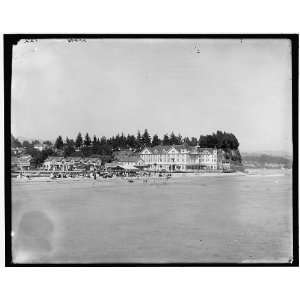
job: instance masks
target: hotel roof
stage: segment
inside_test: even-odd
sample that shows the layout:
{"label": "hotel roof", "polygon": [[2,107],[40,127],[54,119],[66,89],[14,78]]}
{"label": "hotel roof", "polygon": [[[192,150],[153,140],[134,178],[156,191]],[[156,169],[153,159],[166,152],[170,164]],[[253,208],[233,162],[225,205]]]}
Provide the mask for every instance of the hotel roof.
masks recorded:
{"label": "hotel roof", "polygon": [[171,150],[173,148],[175,148],[177,151],[186,150],[189,152],[194,151],[198,148],[184,144],[182,145],[160,145],[152,147],[148,147],[144,148],[147,149],[152,152],[150,153],[157,154],[164,154]]}

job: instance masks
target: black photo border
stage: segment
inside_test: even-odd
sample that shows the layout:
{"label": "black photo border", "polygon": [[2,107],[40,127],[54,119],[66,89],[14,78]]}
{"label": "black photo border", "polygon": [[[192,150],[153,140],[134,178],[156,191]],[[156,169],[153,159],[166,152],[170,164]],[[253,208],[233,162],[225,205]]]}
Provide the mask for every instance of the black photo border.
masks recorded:
{"label": "black photo border", "polygon": [[[284,267],[299,266],[299,227],[298,204],[298,100],[299,92],[298,88],[299,84],[298,70],[299,54],[299,34],[3,34],[4,58],[4,143],[5,147],[4,151],[5,167],[4,173],[5,184],[5,267],[55,267],[59,266],[66,267],[166,267],[195,267],[199,266],[222,267],[260,267],[264,266],[269,267]],[[13,263],[12,258],[12,254],[11,231],[12,227],[11,220],[11,181],[11,88],[12,66],[12,53],[13,45],[17,44],[19,40],[24,39],[30,40],[33,39],[150,39],[155,39],[286,39],[290,40],[291,44],[292,74],[292,126],[293,148],[293,179],[293,260],[285,263],[206,263],[135,263]]]}

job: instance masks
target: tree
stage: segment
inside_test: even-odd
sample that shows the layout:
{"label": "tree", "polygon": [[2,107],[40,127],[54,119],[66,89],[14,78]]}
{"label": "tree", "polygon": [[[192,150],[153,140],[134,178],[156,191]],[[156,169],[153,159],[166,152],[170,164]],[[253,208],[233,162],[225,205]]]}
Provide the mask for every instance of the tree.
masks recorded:
{"label": "tree", "polygon": [[106,145],[107,144],[107,140],[105,136],[102,136],[100,140],[100,145]]}
{"label": "tree", "polygon": [[205,147],[223,149],[226,153],[226,151],[231,152],[227,150],[238,150],[239,144],[238,140],[237,139],[234,134],[220,131],[218,130],[217,132],[210,135],[203,136],[203,135],[200,136],[199,143],[200,147]]}
{"label": "tree", "polygon": [[212,135],[207,135],[207,147],[209,148],[213,148],[215,146],[214,141],[214,139]]}
{"label": "tree", "polygon": [[176,138],[177,141],[175,142],[179,145],[181,145],[183,142],[181,134],[179,133]]}
{"label": "tree", "polygon": [[98,141],[96,135],[94,135],[93,138],[93,146],[95,147],[97,145]]}
{"label": "tree", "polygon": [[192,137],[190,141],[190,146],[197,146],[198,142],[197,138],[196,137]]}
{"label": "tree", "polygon": [[190,138],[186,136],[183,140],[183,143],[189,146],[191,145],[191,143]]}
{"label": "tree", "polygon": [[136,139],[134,135],[128,135],[127,137],[127,141],[126,143],[129,148],[135,148],[136,146]]}
{"label": "tree", "polygon": [[169,145],[170,145],[170,140],[168,134],[166,134],[163,136],[163,140],[162,143],[164,146]]}
{"label": "tree", "polygon": [[136,148],[138,148],[139,149],[142,145],[142,137],[140,131],[141,130],[138,130],[136,140]]}
{"label": "tree", "polygon": [[190,141],[189,137],[186,137],[183,139],[183,143],[189,145],[190,146],[191,145],[191,141]]}
{"label": "tree", "polygon": [[81,133],[79,132],[76,139],[75,144],[75,145],[77,148],[81,148],[83,143],[83,141]]}
{"label": "tree", "polygon": [[52,146],[52,142],[48,140],[46,140],[45,142],[44,140],[44,145],[48,145],[46,146],[50,147]]}
{"label": "tree", "polygon": [[66,157],[72,155],[75,151],[75,147],[69,144],[64,148],[64,157]]}
{"label": "tree", "polygon": [[66,140],[66,144],[70,146],[75,147],[75,143],[73,139],[69,139],[67,136]]}
{"label": "tree", "polygon": [[153,136],[151,145],[152,147],[157,146],[161,144],[161,142],[157,134],[154,134]]}
{"label": "tree", "polygon": [[83,147],[81,151],[82,151],[83,155],[83,156],[87,157],[93,154],[93,149],[90,147]]}
{"label": "tree", "polygon": [[61,136],[57,136],[59,137],[57,138],[55,144],[55,148],[59,149],[63,149],[64,144],[63,141],[62,137]]}
{"label": "tree", "polygon": [[73,140],[68,138],[67,136],[66,139],[66,144],[64,148],[64,157],[65,157],[69,156],[75,152],[75,144]]}
{"label": "tree", "polygon": [[204,148],[208,147],[207,142],[207,136],[201,135],[200,134],[199,142],[199,146],[203,148]]}
{"label": "tree", "polygon": [[217,140],[217,147],[218,149],[222,148],[224,136],[224,134],[222,133],[223,132],[218,130],[216,134]]}
{"label": "tree", "polygon": [[32,148],[33,147],[31,143],[29,142],[30,141],[24,140],[22,144],[23,147],[26,148]]}
{"label": "tree", "polygon": [[31,144],[33,145],[33,146],[41,144],[40,143],[40,141],[36,139],[37,140],[33,140]]}
{"label": "tree", "polygon": [[149,134],[147,129],[145,129],[143,134],[142,137],[142,142],[143,146],[150,146],[151,144],[151,138]]}
{"label": "tree", "polygon": [[88,147],[89,146],[91,145],[91,140],[88,133],[86,133],[84,141],[84,145]]}
{"label": "tree", "polygon": [[169,141],[170,145],[176,145],[177,143],[177,138],[173,131],[172,130]]}
{"label": "tree", "polygon": [[15,136],[11,135],[11,147],[15,148],[16,147],[22,147],[22,145],[20,141],[17,139],[13,137]]}
{"label": "tree", "polygon": [[238,140],[234,134],[231,134],[232,138],[232,145],[233,149],[237,150],[239,146],[239,144]]}

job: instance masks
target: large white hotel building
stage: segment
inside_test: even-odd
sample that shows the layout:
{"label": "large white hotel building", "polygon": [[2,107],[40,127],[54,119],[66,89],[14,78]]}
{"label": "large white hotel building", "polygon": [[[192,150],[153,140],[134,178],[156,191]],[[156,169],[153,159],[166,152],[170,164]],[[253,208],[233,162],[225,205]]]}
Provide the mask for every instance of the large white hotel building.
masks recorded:
{"label": "large white hotel building", "polygon": [[148,165],[151,171],[165,171],[170,172],[175,171],[192,172],[196,172],[199,170],[210,170],[212,171],[220,169],[229,168],[228,163],[223,162],[223,155],[222,150],[218,149],[210,148],[201,148],[197,146],[195,147],[183,145],[174,145],[172,146],[160,146],[150,147],[143,149],[140,153],[140,157],[145,165]]}

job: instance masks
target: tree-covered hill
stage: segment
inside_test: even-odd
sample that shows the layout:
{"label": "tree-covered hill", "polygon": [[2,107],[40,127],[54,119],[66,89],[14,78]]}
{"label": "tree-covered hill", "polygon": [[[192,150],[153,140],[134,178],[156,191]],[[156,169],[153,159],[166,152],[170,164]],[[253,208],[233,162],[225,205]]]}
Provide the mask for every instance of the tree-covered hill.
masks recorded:
{"label": "tree-covered hill", "polygon": [[35,142],[39,143],[39,141],[27,142],[26,140],[21,143],[11,135],[11,141],[12,147],[24,147],[25,151],[38,159],[36,160],[40,163],[48,153],[54,154],[49,150],[52,150],[60,155],[69,156],[75,153],[86,157],[95,154],[107,156],[112,156],[113,151],[130,149],[137,153],[144,148],[160,145],[176,145],[199,146],[202,148],[213,148],[222,149],[224,152],[224,158],[241,164],[242,159],[238,149],[239,145],[238,140],[234,134],[221,131],[206,135],[200,135],[199,138],[195,137],[183,137],[180,133],[176,135],[173,131],[169,134],[167,133],[160,137],[156,134],[152,136],[146,128],[142,133],[139,129],[136,135],[130,134],[125,135],[124,133],[118,134],[108,138],[104,136],[98,138],[95,134],[91,137],[87,132],[84,136],[79,132],[74,139],[67,137],[64,140],[62,136],[58,136],[54,144],[48,141],[49,145],[49,149],[41,153],[36,149],[34,147]]}

